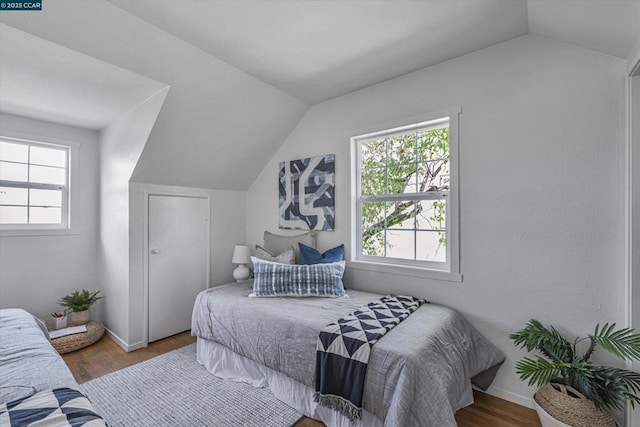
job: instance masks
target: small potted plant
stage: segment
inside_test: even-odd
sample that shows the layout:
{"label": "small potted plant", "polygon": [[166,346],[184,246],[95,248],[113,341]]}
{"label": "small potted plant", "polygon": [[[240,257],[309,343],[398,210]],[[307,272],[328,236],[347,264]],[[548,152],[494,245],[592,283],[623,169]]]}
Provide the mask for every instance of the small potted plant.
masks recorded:
{"label": "small potted plant", "polygon": [[612,367],[595,365],[590,361],[591,357],[598,346],[616,356],[628,360],[640,360],[640,335],[628,328],[615,329],[615,324],[596,325],[594,333],[584,337],[578,337],[572,342],[566,339],[553,327],[546,327],[537,320],[530,320],[524,329],[510,335],[516,346],[531,351],[536,350],[543,355],[533,358],[525,357],[516,364],[516,372],[531,385],[540,387],[534,397],[535,404],[543,427],[568,425],[580,427],[615,426],[611,411],[615,409],[622,410],[627,400],[634,408],[635,403],[640,403],[640,373]]}
{"label": "small potted plant", "polygon": [[96,302],[103,297],[98,295],[100,291],[92,292],[83,289],[80,291],[75,291],[61,298],[58,302],[58,304],[65,308],[65,314],[68,314],[70,324],[77,325],[81,325],[87,323],[89,320],[89,308]]}

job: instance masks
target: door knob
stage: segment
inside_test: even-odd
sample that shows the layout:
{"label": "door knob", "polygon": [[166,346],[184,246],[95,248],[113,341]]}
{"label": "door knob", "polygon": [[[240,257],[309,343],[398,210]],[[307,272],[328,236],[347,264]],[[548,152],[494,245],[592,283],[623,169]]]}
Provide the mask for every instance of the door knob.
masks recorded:
{"label": "door knob", "polygon": [[160,253],[160,250],[157,248],[152,248],[150,251],[150,253],[154,255]]}

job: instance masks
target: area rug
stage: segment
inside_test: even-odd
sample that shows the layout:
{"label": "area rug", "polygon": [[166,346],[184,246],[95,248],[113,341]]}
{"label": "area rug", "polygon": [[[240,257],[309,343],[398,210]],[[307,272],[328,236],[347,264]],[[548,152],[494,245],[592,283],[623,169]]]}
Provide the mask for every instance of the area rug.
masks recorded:
{"label": "area rug", "polygon": [[302,415],[275,398],[268,389],[255,388],[249,385],[220,379],[212,375],[196,361],[195,343],[119,371],[92,380],[81,385],[94,405],[98,413],[104,416],[110,426],[154,427],[159,426],[223,426],[288,427],[295,423]]}

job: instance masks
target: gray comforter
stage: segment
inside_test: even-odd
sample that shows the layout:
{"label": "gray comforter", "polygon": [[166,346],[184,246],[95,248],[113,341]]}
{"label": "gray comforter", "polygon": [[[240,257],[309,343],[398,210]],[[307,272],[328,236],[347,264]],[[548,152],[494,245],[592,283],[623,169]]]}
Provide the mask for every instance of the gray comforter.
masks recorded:
{"label": "gray comforter", "polygon": [[38,391],[64,387],[78,388],[78,384],[74,379],[66,364],[51,344],[43,331],[31,314],[21,309],[1,309],[0,314],[0,404],[28,396]]}
{"label": "gray comforter", "polygon": [[[486,388],[492,380],[498,367],[504,359],[503,354],[483,337],[456,311],[436,304],[426,304],[388,333],[373,347],[368,367],[363,402],[364,408],[384,421],[385,426],[456,426],[454,415],[462,395],[472,378],[477,378],[479,387]],[[381,297],[377,294],[352,290],[348,290],[349,298],[247,298],[252,289],[250,283],[225,285],[201,292],[196,299],[192,321],[192,335],[219,343],[241,355],[285,374],[297,381],[313,388],[317,336],[322,327]]]}

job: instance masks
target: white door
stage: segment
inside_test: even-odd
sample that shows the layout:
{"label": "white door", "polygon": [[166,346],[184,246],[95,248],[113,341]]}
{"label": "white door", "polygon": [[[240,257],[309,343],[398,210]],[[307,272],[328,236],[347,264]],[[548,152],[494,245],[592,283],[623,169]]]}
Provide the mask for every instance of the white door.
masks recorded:
{"label": "white door", "polygon": [[149,206],[148,274],[149,280],[148,303],[148,341],[150,342],[188,330],[191,325],[191,315],[196,295],[207,287],[209,262],[208,257],[209,247],[208,202],[207,198],[157,195],[149,195]]}

